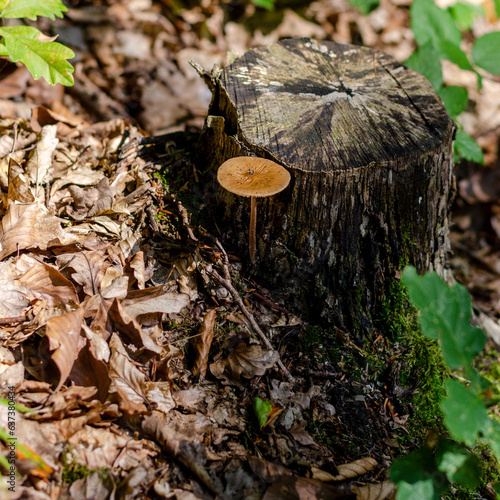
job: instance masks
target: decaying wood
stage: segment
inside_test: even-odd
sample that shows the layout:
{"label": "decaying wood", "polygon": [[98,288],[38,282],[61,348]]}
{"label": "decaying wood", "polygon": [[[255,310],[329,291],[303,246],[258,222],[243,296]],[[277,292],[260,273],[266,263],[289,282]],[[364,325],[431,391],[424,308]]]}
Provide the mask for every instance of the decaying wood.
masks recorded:
{"label": "decaying wood", "polygon": [[[204,145],[205,162],[214,170],[226,159],[239,155],[253,155],[268,158],[281,164],[291,172],[292,181],[286,191],[260,203],[257,225],[257,256],[256,273],[285,295],[310,320],[332,323],[347,331],[366,332],[372,330],[390,297],[389,288],[404,265],[413,264],[421,271],[434,269],[443,274],[448,242],[448,215],[453,192],[452,149],[455,127],[427,80],[382,52],[365,48],[301,38],[283,41],[249,51],[211,80],[213,99],[207,121]],[[225,242],[245,252],[249,219],[249,201],[220,190],[216,218]]]}

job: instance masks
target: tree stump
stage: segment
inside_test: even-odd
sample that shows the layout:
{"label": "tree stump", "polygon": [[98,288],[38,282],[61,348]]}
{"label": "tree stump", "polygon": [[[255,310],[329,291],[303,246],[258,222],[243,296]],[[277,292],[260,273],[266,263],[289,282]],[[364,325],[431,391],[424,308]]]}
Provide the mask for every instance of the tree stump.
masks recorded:
{"label": "tree stump", "polygon": [[[301,38],[286,40],[250,50],[212,79],[213,97],[206,125],[207,163],[214,170],[226,159],[239,155],[252,155],[270,159],[284,166],[291,173],[292,181],[284,192],[261,203],[258,209],[256,274],[266,279],[269,286],[283,293],[309,321],[333,324],[343,329],[363,334],[372,330],[388,301],[390,288],[402,267],[411,263],[421,272],[434,269],[442,274],[448,248],[448,216],[454,190],[452,172],[455,126],[427,80],[382,52],[361,47]],[[228,245],[238,246],[244,253],[248,247],[249,199],[236,197],[221,189],[218,196],[217,225]]]}

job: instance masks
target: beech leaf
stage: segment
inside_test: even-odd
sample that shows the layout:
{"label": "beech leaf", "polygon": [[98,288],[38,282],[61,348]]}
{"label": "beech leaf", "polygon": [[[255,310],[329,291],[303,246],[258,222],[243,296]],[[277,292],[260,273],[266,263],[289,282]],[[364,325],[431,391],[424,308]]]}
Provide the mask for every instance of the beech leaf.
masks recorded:
{"label": "beech leaf", "polygon": [[80,334],[84,313],[83,307],[62,315],[51,318],[47,321],[46,328],[46,335],[49,341],[49,347],[50,351],[54,351],[51,356],[60,373],[60,380],[54,392],[57,392],[65,382],[71,371],[82,344]]}

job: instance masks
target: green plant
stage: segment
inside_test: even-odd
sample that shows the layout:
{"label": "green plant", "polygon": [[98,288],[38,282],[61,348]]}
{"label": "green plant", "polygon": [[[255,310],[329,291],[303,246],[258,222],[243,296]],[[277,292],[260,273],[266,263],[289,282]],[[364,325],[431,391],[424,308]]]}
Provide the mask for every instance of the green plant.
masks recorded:
{"label": "green plant", "polygon": [[[476,16],[485,14],[482,7],[462,2],[458,2],[444,9],[436,5],[433,0],[414,0],[410,9],[410,22],[417,48],[404,64],[425,76],[441,98],[447,111],[454,120],[465,110],[468,102],[468,93],[465,88],[457,86],[446,86],[443,81],[442,60],[449,60],[461,69],[475,72],[478,80],[478,88],[482,88],[482,78],[477,69],[482,69],[493,75],[500,75],[500,31],[492,32],[479,37],[474,43],[470,57],[461,49],[462,33],[469,31]],[[484,159],[480,148],[476,141],[463,131],[459,123],[457,122],[459,128],[454,145],[456,158],[462,158],[484,164]],[[348,0],[365,15],[378,7],[379,0]],[[496,13],[500,16],[500,0],[495,0]]]}
{"label": "green plant", "polygon": [[[419,277],[414,267],[407,267],[402,274],[402,280],[407,287],[410,300],[420,311],[419,320],[421,331],[425,336],[438,342],[448,368],[460,374],[446,380],[445,385],[447,395],[441,402],[441,408],[444,415],[444,425],[450,435],[431,440],[432,445],[427,445],[396,460],[391,467],[390,479],[398,485],[397,500],[408,500],[418,498],[422,500],[437,500],[453,485],[474,488],[480,484],[479,461],[469,450],[483,442],[488,444],[497,460],[500,460],[500,423],[488,414],[487,403],[491,385],[473,366],[474,358],[484,349],[485,337],[481,329],[471,325],[472,307],[467,290],[459,283],[449,287],[433,271]],[[500,500],[500,484],[496,491]]]}
{"label": "green plant", "polygon": [[[37,81],[41,76],[52,85],[59,83],[66,86],[71,86],[74,82],[72,74],[75,68],[66,60],[75,57],[73,51],[67,47],[42,34],[37,28],[29,26],[11,26],[7,27],[0,27],[0,56],[9,58],[14,62],[22,62]],[[60,17],[67,9],[60,0],[0,0],[0,19],[14,19],[25,18],[36,21],[37,16],[45,16],[54,20],[55,16]]]}

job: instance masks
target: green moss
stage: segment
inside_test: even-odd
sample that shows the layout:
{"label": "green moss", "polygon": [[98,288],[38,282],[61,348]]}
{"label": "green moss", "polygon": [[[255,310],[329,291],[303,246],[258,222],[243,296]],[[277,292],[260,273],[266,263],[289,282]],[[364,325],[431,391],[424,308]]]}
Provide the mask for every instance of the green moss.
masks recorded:
{"label": "green moss", "polygon": [[403,387],[412,388],[415,395],[405,404],[410,404],[413,411],[408,423],[409,434],[401,438],[405,441],[413,442],[424,438],[428,431],[438,426],[442,430],[441,422],[442,415],[440,403],[445,396],[444,381],[449,372],[443,360],[440,348],[437,342],[427,339],[420,331],[418,323],[418,311],[410,304],[405,286],[400,280],[395,278],[389,283],[387,296],[381,300],[381,309],[376,324],[379,331],[395,345],[397,343],[402,354],[400,358],[400,383]]}
{"label": "green moss", "polygon": [[110,476],[110,471],[104,467],[95,469],[89,469],[87,465],[76,462],[74,459],[70,460],[69,457],[70,448],[62,453],[61,460],[63,464],[62,475],[62,479],[63,483],[70,484],[80,479],[84,479],[97,470],[102,481],[104,481]]}

